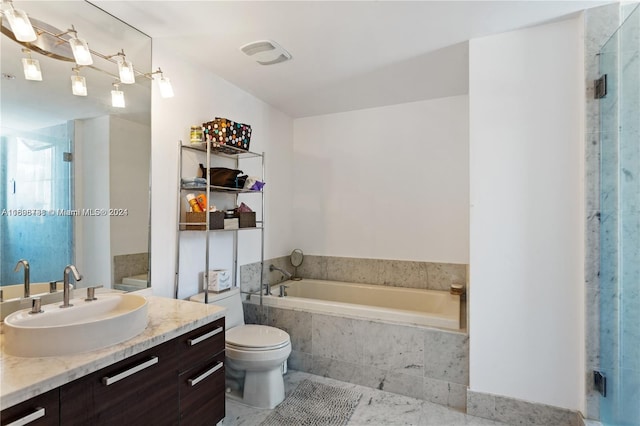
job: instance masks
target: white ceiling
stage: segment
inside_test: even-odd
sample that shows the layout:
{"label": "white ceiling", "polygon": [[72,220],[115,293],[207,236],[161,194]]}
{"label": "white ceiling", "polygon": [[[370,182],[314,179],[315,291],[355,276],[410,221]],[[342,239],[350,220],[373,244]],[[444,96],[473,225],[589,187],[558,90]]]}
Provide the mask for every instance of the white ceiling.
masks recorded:
{"label": "white ceiling", "polygon": [[[187,59],[208,68],[214,73],[293,117],[302,117],[468,93],[468,40],[564,18],[583,9],[609,3],[605,1],[336,1],[120,1],[97,0],[93,3],[156,39],[160,39]],[[262,38],[276,41],[293,55],[292,61],[263,67],[239,51],[239,46]],[[162,64],[163,70],[170,78],[171,64]]]}

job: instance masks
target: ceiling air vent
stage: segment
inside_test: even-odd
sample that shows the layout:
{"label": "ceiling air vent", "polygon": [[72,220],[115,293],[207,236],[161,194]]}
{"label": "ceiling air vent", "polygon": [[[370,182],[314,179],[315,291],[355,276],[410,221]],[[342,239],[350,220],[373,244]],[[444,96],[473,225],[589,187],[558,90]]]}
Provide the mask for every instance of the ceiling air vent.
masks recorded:
{"label": "ceiling air vent", "polygon": [[240,50],[248,56],[253,57],[260,65],[271,65],[283,62],[291,59],[292,55],[277,43],[269,40],[260,40],[246,44],[240,47]]}

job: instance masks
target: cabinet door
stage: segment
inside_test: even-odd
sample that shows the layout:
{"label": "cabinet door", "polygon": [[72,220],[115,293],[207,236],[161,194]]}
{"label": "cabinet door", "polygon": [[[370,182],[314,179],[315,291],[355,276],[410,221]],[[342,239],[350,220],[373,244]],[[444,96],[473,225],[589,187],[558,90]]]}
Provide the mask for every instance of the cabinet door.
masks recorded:
{"label": "cabinet door", "polygon": [[126,359],[67,385],[61,389],[61,424],[66,425],[174,425],[178,424],[178,392],[176,380],[177,370],[177,352],[176,341],[172,340]]}
{"label": "cabinet door", "polygon": [[59,389],[55,389],[37,396],[0,412],[0,424],[5,425],[9,425],[15,422],[20,425],[39,426],[51,426],[60,424],[59,413]]}
{"label": "cabinet door", "polygon": [[209,426],[214,425],[225,417],[225,385],[224,352],[221,352],[203,364],[181,373],[179,377],[180,401],[180,426]]}

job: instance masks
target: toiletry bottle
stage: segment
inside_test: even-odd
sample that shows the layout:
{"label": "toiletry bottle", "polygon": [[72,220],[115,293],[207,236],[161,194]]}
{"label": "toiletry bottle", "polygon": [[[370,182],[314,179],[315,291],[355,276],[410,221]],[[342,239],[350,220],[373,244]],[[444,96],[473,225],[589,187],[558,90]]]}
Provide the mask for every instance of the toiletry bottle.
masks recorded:
{"label": "toiletry bottle", "polygon": [[206,194],[199,194],[196,196],[196,200],[198,204],[202,211],[206,211],[208,210],[207,205],[207,201]]}
{"label": "toiletry bottle", "polygon": [[201,212],[203,211],[200,207],[198,203],[194,194],[191,193],[186,195],[186,198],[189,203],[190,207],[191,205],[192,212]]}
{"label": "toiletry bottle", "polygon": [[191,126],[190,133],[190,142],[193,143],[199,143],[203,142],[203,130],[202,126]]}

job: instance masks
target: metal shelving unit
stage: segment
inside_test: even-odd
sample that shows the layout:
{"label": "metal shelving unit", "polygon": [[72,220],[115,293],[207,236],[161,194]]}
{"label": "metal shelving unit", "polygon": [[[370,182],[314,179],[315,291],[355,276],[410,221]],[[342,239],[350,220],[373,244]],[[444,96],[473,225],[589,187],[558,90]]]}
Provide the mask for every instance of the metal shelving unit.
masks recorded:
{"label": "metal shelving unit", "polygon": [[[184,144],[179,140],[178,145],[178,192],[176,254],[176,266],[174,282],[174,297],[178,299],[179,287],[180,257],[180,237],[182,232],[203,232],[205,241],[205,260],[204,283],[209,283],[210,243],[210,234],[229,232],[233,232],[233,288],[239,285],[237,280],[238,270],[238,232],[260,230],[261,236],[260,270],[264,270],[264,240],[265,218],[264,188],[260,191],[252,191],[211,185],[209,173],[207,173],[205,187],[197,187],[182,184],[183,172],[183,151],[193,151],[206,156],[206,171],[210,170],[212,157],[220,157],[235,160],[235,168],[239,169],[241,159],[260,158],[261,162],[261,180],[264,181],[265,161],[264,152],[260,153],[242,150],[229,146],[214,146],[209,142]],[[231,195],[234,196],[234,205],[238,206],[238,196],[244,194],[259,194],[261,206],[261,220],[256,220],[256,227],[232,229],[210,229],[210,214],[205,214],[206,221],[201,223],[187,222],[180,221],[183,203],[182,198],[187,191],[192,192],[204,192],[209,203],[212,193]],[[186,226],[205,226],[204,230],[188,230]],[[208,303],[208,285],[204,285],[205,303]],[[263,289],[263,277],[260,273],[260,289]],[[262,290],[260,293],[260,304],[262,304]],[[198,288],[202,285],[198,282]]]}

